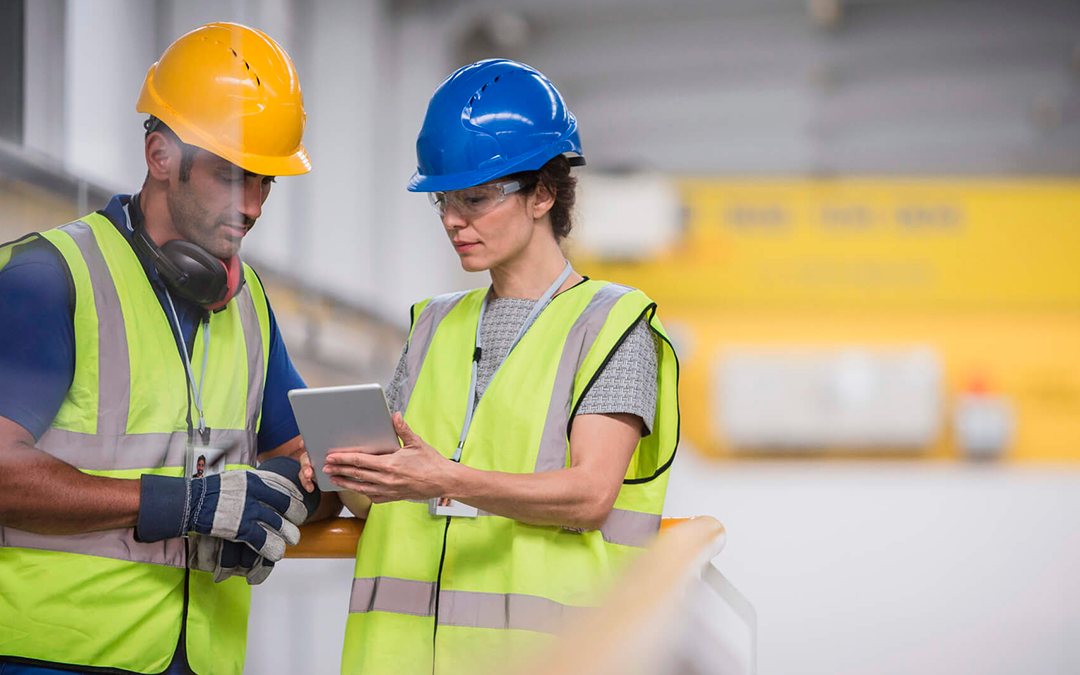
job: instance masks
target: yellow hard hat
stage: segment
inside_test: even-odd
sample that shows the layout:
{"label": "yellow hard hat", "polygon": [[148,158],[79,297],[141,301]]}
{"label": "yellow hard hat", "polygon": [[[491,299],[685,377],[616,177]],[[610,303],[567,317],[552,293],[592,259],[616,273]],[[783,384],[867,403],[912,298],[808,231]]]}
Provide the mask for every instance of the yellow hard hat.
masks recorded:
{"label": "yellow hard hat", "polygon": [[260,31],[235,23],[210,23],[177,39],[148,70],[136,107],[137,111],[158,117],[185,143],[202,148],[256,174],[278,176],[304,174],[310,171],[311,165],[302,141],[306,120],[299,80],[291,58],[274,40]]}

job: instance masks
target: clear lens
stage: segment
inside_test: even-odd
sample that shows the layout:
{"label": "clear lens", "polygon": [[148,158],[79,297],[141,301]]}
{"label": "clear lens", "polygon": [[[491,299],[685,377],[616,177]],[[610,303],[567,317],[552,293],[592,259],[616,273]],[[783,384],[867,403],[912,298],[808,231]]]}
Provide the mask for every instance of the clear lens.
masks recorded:
{"label": "clear lens", "polygon": [[521,184],[518,180],[495,182],[448,192],[429,192],[429,199],[433,207],[440,216],[444,216],[449,208],[453,208],[457,213],[466,218],[474,218],[489,212],[506,199],[508,195],[521,189]]}

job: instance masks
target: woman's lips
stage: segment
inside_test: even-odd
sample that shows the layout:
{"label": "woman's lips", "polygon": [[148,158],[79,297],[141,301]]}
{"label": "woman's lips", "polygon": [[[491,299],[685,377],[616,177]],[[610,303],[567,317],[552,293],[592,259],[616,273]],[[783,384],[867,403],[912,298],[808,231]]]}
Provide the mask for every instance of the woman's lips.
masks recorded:
{"label": "woman's lips", "polygon": [[474,247],[479,243],[476,242],[455,242],[454,245],[455,249],[459,252],[462,252],[470,249]]}

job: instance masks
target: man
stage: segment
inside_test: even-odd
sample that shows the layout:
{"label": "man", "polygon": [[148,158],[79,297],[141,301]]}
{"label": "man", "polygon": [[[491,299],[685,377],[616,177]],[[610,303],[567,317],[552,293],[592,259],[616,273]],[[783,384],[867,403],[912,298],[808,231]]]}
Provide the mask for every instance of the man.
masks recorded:
{"label": "man", "polygon": [[[83,672],[236,674],[243,670],[250,583],[262,581],[288,545],[297,543],[299,523],[336,512],[337,502],[300,488],[302,446],[286,391],[305,386],[290,361],[259,279],[238,257],[242,239],[256,222],[276,176],[307,173],[311,167],[301,139],[306,119],[295,69],[287,54],[266,34],[235,24],[209,24],[178,39],[148,71],[136,109],[147,114],[145,145],[147,176],[139,194],[115,196],[103,210],[75,222],[0,247],[0,671],[5,675]],[[224,468],[219,474],[196,478],[194,457]]]}

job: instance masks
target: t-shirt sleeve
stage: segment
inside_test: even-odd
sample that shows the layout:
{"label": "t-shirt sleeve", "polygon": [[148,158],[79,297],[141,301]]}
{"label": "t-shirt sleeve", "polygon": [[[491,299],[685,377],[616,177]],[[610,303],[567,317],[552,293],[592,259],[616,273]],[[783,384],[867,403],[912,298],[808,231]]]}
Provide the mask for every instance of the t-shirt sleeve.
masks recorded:
{"label": "t-shirt sleeve", "polygon": [[592,386],[585,394],[576,414],[602,414],[627,413],[639,416],[644,424],[643,436],[651,433],[655,416],[658,382],[658,339],[643,317],[634,326],[603,367]]}
{"label": "t-shirt sleeve", "polygon": [[407,342],[403,349],[393,375],[385,390],[388,407],[391,413],[402,412],[399,407],[399,398],[401,390],[405,383],[407,374],[406,369],[408,344]]}
{"label": "t-shirt sleeve", "polygon": [[289,356],[283,339],[278,329],[275,316],[267,299],[267,308],[270,322],[268,360],[260,426],[257,435],[257,449],[259,453],[269,451],[298,436],[299,430],[287,395],[291,389],[306,388],[306,384],[295,368]]}
{"label": "t-shirt sleeve", "polygon": [[19,424],[38,440],[52,423],[64,400],[73,380],[75,364],[75,347],[70,278],[63,262],[47,243],[41,242],[22,249],[0,272],[0,415]]}

